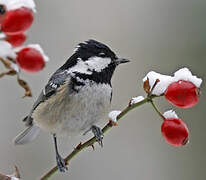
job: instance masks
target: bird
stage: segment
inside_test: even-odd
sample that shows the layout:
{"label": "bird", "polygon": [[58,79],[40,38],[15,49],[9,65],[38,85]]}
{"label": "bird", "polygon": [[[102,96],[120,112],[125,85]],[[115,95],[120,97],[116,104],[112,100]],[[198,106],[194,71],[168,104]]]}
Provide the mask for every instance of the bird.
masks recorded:
{"label": "bird", "polygon": [[71,137],[87,133],[87,132],[92,131],[97,141],[102,146],[103,134],[101,128],[96,125],[99,121],[103,121],[106,119],[109,112],[112,98],[112,87],[111,80],[116,67],[121,64],[129,62],[129,60],[124,58],[120,58],[106,45],[95,40],[90,39],[90,40],[80,43],[76,47],[72,56],[58,69],[53,74],[46,85],[41,92],[39,96],[31,109],[30,113],[23,119],[26,129],[16,136],[14,140],[14,145],[23,145],[35,139],[40,131],[41,130],[49,132],[53,137],[55,149],[57,166],[60,172],[65,172],[67,169],[65,163],[58,150],[57,143],[57,137],[65,136],[69,136]]}

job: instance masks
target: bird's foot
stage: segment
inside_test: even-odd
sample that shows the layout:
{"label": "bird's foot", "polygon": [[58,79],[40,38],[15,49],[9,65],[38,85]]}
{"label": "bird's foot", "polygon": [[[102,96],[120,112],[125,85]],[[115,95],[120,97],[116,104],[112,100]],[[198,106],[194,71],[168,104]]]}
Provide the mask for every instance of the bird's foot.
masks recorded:
{"label": "bird's foot", "polygon": [[101,129],[101,128],[98,127],[94,125],[91,127],[91,129],[93,133],[96,138],[97,141],[102,148],[103,146],[103,141],[102,143],[103,137],[103,133]]}
{"label": "bird's foot", "polygon": [[58,153],[56,156],[57,166],[59,171],[61,172],[65,172],[67,169],[68,171],[68,169],[64,160]]}

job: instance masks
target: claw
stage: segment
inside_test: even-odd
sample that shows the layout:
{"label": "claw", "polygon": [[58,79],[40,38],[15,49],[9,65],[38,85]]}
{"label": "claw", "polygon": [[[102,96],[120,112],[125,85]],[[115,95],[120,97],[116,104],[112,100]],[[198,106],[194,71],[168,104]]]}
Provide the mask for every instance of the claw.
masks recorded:
{"label": "claw", "polygon": [[116,126],[118,126],[117,122],[115,122],[111,119],[109,119],[109,124],[111,127]]}
{"label": "claw", "polygon": [[94,152],[95,149],[94,144],[93,144],[89,146],[93,147],[92,148]]}
{"label": "claw", "polygon": [[76,147],[75,149],[80,149],[82,144],[81,141]]}
{"label": "claw", "polygon": [[68,171],[68,169],[63,158],[58,154],[56,156],[57,166],[60,172],[65,172],[67,169]]}
{"label": "claw", "polygon": [[101,128],[98,127],[94,125],[91,127],[91,129],[93,133],[96,138],[97,141],[102,148],[103,146],[103,141],[102,143],[103,137],[103,133],[101,129]]}

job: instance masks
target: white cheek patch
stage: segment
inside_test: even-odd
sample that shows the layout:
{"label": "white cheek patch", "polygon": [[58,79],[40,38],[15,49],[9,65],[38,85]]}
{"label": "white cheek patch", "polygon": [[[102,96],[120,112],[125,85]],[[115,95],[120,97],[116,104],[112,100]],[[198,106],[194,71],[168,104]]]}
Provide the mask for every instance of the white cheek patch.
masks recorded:
{"label": "white cheek patch", "polygon": [[85,60],[85,64],[87,64],[89,68],[90,68],[97,72],[100,72],[108,66],[111,62],[111,58],[94,57],[93,57],[89,58],[86,62]]}
{"label": "white cheek patch", "polygon": [[67,69],[68,73],[77,72],[90,75],[92,74],[92,71],[90,70],[93,70],[97,72],[100,72],[107,67],[108,67],[108,66],[111,62],[111,58],[92,57],[90,58],[86,61],[84,61],[80,58],[78,58],[78,60],[77,64],[68,70]]}

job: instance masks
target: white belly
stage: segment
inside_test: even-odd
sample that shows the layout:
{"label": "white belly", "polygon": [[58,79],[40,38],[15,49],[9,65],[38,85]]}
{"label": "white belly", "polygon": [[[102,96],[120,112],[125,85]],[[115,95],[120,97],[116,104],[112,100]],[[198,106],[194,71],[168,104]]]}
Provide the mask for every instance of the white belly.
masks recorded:
{"label": "white belly", "polygon": [[110,107],[110,99],[112,90],[110,86],[105,84],[96,84],[91,86],[87,85],[81,88],[78,93],[73,94],[69,96],[67,85],[64,86],[56,95],[42,103],[37,107],[32,115],[34,121],[38,126],[44,130],[61,135],[65,135],[70,136],[77,135],[84,132],[99,121],[103,120],[107,121],[107,115],[109,111]]}

